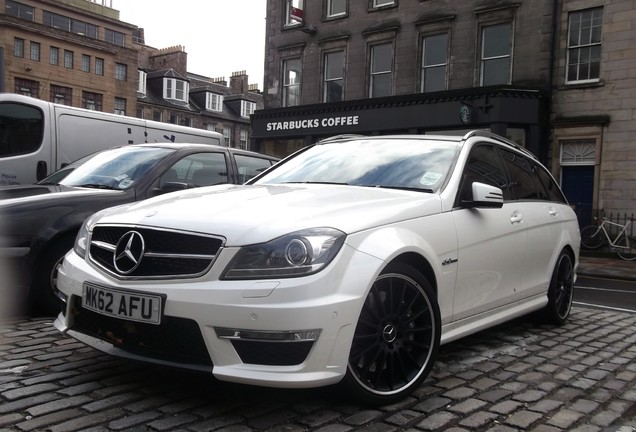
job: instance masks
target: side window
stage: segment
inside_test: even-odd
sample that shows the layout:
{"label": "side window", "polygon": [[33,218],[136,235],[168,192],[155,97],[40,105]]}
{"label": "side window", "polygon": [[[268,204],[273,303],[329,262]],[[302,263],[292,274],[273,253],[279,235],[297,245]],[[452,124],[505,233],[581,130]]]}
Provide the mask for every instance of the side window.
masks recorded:
{"label": "side window", "polygon": [[505,172],[501,158],[492,146],[488,145],[479,145],[472,149],[464,168],[457,204],[459,204],[463,201],[468,201],[472,199],[472,183],[477,182],[484,183],[502,189],[504,200],[509,201],[511,197]]}
{"label": "side window", "polygon": [[236,154],[235,157],[239,175],[239,182],[240,184],[244,183],[253,177],[259,174],[272,165],[273,163],[268,159]]}
{"label": "side window", "polygon": [[550,201],[567,204],[567,201],[557,184],[549,173],[543,168],[539,166],[535,166],[535,170],[547,194]]}
{"label": "side window", "polygon": [[511,180],[510,185],[514,199],[519,200],[548,200],[548,197],[536,173],[534,165],[526,157],[506,150],[500,149],[505,165]]}
{"label": "side window", "polygon": [[27,105],[11,103],[0,103],[0,156],[10,156],[34,152],[40,148],[42,142],[44,130],[44,121],[43,114],[39,109]]}
{"label": "side window", "polygon": [[199,153],[186,156],[177,162],[160,177],[158,186],[162,187],[167,183],[182,183],[190,187],[208,186],[218,184],[228,183],[228,172],[225,153]]}

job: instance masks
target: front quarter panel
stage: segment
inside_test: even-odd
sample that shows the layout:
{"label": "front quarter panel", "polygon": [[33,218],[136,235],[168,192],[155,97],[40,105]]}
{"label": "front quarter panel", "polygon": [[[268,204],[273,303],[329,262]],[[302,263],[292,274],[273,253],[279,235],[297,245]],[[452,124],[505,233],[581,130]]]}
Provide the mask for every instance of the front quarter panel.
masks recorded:
{"label": "front quarter panel", "polygon": [[428,262],[435,275],[435,280],[428,281],[436,288],[442,321],[443,324],[452,317],[452,308],[457,268],[457,240],[456,231],[452,218],[448,213],[443,213],[414,219],[350,235],[347,239],[347,244],[361,252],[378,258],[387,264],[408,254],[413,254]]}

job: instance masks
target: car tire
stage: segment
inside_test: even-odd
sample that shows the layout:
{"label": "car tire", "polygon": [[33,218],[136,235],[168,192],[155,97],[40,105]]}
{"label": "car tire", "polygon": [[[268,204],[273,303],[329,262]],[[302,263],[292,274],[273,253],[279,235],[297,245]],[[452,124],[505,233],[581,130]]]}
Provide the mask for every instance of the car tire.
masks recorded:
{"label": "car tire", "polygon": [[74,236],[66,236],[45,250],[34,271],[35,274],[32,289],[32,297],[33,302],[38,308],[38,312],[50,315],[56,315],[61,311],[62,303],[56,293],[57,267],[62,261],[66,253],[73,248]]}
{"label": "car tire", "polygon": [[441,328],[440,312],[435,294],[431,285],[423,275],[411,266],[403,263],[392,263],[378,276],[366,298],[356,327],[349,356],[347,371],[343,383],[356,399],[364,403],[375,405],[386,405],[402,399],[420,385],[430,372],[435,361],[440,342]]}
{"label": "car tire", "polygon": [[555,265],[550,282],[548,292],[548,303],[544,309],[543,314],[546,320],[552,324],[563,325],[567,320],[570,313],[573,299],[574,283],[574,269],[573,260],[570,254],[566,251],[562,251],[559,256]]}

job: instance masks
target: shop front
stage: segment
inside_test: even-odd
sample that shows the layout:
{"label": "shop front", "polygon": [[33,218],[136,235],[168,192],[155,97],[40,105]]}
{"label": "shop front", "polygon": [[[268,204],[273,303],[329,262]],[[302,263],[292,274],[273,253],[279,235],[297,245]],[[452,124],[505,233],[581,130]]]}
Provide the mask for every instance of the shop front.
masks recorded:
{"label": "shop front", "polygon": [[330,136],[348,134],[373,135],[404,134],[461,134],[466,131],[476,129],[486,129],[509,138],[527,148],[543,160],[547,156],[548,118],[548,100],[545,93],[539,90],[513,87],[488,87],[424,94],[417,94],[282,108],[259,110],[252,115],[252,149],[264,153],[284,157],[305,146]]}

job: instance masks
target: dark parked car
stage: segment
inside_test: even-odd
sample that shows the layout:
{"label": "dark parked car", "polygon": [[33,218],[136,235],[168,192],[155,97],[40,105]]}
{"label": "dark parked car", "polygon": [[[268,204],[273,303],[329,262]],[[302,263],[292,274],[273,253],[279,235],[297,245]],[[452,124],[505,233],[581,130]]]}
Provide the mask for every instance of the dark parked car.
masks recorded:
{"label": "dark parked car", "polygon": [[71,249],[77,232],[85,219],[98,210],[117,205],[141,200],[168,192],[204,186],[226,183],[240,184],[273,165],[278,159],[270,156],[237,149],[201,144],[185,144],[162,143],[133,145],[106,150],[81,159],[59,170],[37,184],[0,188],[0,259],[5,260],[13,274],[4,276],[4,284],[11,277],[18,287],[21,299],[37,306],[44,313],[57,313],[60,307],[55,287],[57,274],[56,268],[66,252]]}

